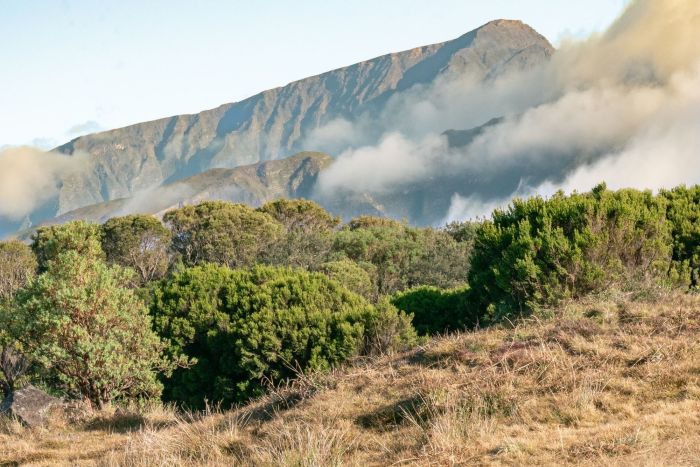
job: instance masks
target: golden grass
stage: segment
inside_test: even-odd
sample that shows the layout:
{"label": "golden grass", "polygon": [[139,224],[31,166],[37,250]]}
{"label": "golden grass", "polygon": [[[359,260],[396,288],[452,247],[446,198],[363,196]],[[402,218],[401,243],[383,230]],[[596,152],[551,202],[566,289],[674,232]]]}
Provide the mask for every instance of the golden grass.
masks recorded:
{"label": "golden grass", "polygon": [[412,352],[357,363],[332,374],[309,376],[241,409],[192,416],[176,414],[173,410],[156,409],[137,414],[105,415],[82,424],[32,431],[7,421],[0,425],[0,465],[92,465],[115,466],[235,465],[276,466],[389,465],[700,465],[700,296],[673,295],[654,302],[632,302],[618,297],[572,303],[555,311],[553,319],[533,319],[511,326],[437,338]]}

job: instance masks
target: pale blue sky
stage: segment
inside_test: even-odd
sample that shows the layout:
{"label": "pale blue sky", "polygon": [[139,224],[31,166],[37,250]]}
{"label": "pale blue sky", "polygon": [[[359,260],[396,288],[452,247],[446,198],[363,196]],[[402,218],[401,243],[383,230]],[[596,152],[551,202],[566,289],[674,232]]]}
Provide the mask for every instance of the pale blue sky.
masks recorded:
{"label": "pale blue sky", "polygon": [[48,148],[81,134],[176,114],[195,112],[244,98],[260,91],[301,78],[383,54],[455,38],[494,18],[523,19],[556,44],[564,36],[582,36],[605,29],[620,13],[629,0],[351,0],[261,0],[257,1],[171,0],[0,0],[0,145],[36,144]]}

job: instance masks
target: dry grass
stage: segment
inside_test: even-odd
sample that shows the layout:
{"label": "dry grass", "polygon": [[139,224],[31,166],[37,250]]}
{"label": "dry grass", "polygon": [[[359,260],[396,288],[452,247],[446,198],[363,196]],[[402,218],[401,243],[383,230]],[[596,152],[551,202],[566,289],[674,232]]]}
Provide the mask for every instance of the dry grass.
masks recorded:
{"label": "dry grass", "polygon": [[204,465],[321,466],[344,465],[520,465],[524,464],[631,465],[700,465],[700,296],[675,295],[650,303],[611,298],[574,303],[555,311],[556,318],[529,321],[510,328],[491,329],[436,339],[410,353],[361,362],[333,374],[305,378],[254,403],[234,411],[193,416],[176,415],[172,410],[151,410],[141,414],[103,416],[81,425],[66,425],[47,430],[29,431],[10,421],[0,425],[0,464],[139,466]]}

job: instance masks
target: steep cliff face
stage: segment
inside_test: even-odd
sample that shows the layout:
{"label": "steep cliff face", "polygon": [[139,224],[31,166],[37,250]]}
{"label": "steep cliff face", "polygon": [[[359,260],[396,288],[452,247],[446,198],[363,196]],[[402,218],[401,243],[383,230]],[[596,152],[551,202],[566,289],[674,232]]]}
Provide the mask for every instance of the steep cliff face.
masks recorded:
{"label": "steep cliff face", "polygon": [[501,20],[492,22],[455,40],[383,56],[266,91],[242,101],[225,105],[193,115],[181,115],[81,137],[58,148],[63,153],[85,152],[91,156],[84,172],[64,178],[55,206],[57,215],[89,205],[129,197],[138,192],[187,178],[214,168],[231,168],[262,161],[281,159],[302,150],[314,150],[301,146],[309,132],[336,118],[352,118],[366,112],[379,112],[390,97],[417,84],[433,82],[439,75],[469,74],[477,79],[489,79],[511,70],[535,66],[547,60],[554,51],[548,41],[531,28],[518,21]]}

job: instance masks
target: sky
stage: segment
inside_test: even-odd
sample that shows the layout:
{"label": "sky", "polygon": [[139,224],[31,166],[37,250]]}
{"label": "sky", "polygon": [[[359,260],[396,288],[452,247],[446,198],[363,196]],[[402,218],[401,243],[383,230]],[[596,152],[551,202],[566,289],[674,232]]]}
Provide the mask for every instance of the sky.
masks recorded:
{"label": "sky", "polygon": [[177,114],[192,113],[242,99],[269,88],[384,54],[455,38],[495,18],[523,19],[556,45],[567,37],[583,37],[605,29],[621,12],[629,0],[595,0],[568,2],[557,0],[352,0],[297,0],[222,1],[206,0],[108,0],[97,2],[89,0],[0,0],[0,146],[32,145],[46,150],[80,135]]}

